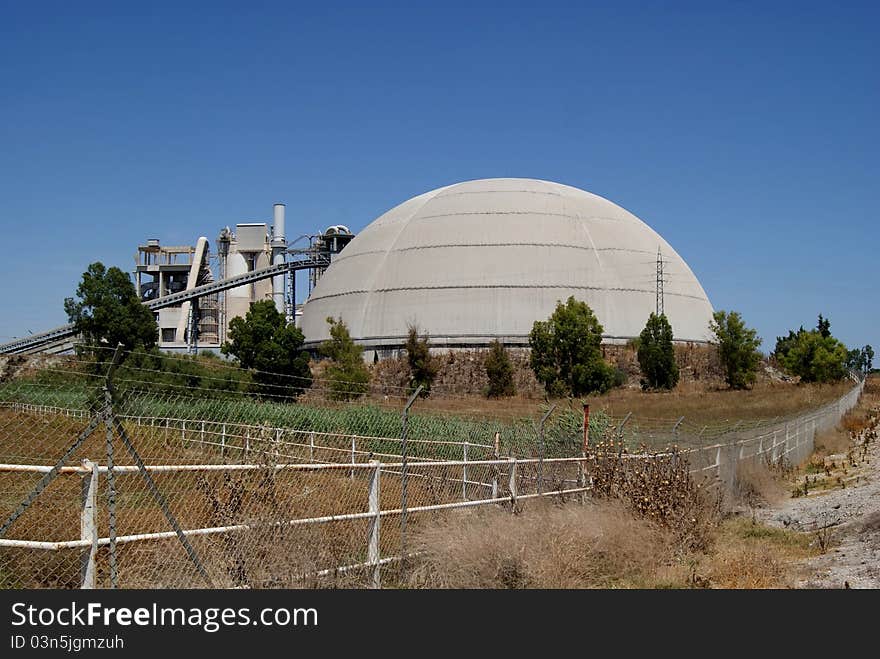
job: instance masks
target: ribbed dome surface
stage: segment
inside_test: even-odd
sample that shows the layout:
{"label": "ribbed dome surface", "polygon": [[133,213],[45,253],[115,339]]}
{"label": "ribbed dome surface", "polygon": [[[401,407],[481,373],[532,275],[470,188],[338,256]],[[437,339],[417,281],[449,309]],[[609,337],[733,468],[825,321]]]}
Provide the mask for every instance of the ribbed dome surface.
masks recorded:
{"label": "ribbed dome surface", "polygon": [[604,328],[608,340],[638,337],[655,305],[656,260],[659,247],[664,262],[665,310],[678,341],[707,341],[713,307],[690,268],[663,238],[640,219],[606,199],[573,187],[541,180],[504,178],[469,181],[433,190],[402,203],[373,221],[333,260],[303,309],[302,328],[309,343],[328,338],[327,316],[342,317],[356,341],[370,347],[401,345],[409,323],[415,323],[438,345],[481,345],[497,337],[511,344],[525,343],[535,320],[548,318],[558,301],[573,296],[590,304]]}

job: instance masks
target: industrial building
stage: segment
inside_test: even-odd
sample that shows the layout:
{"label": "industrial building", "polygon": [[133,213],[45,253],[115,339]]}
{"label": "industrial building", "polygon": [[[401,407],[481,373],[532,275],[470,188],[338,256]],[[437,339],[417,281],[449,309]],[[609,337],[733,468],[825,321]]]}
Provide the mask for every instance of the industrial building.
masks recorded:
{"label": "industrial building", "polygon": [[[233,230],[227,226],[221,230],[216,242],[216,257],[211,256],[208,238],[200,237],[194,246],[163,247],[157,238],[139,246],[136,258],[135,282],[143,303],[154,304],[169,295],[193,290],[216,281],[221,282],[255,273],[249,283],[193,298],[157,310],[155,314],[159,330],[159,347],[168,350],[217,349],[226,339],[230,320],[238,316],[245,316],[252,302],[271,299],[290,322],[297,322],[300,308],[295,303],[295,271],[307,268],[309,292],[315,286],[332,260],[353,238],[351,231],[343,225],[331,226],[321,233],[300,236],[309,240],[308,247],[296,248],[287,242],[285,228],[285,204],[274,204],[272,225],[262,222],[238,223]],[[273,266],[280,267],[289,262],[289,269],[259,278],[259,273]]]}
{"label": "industrial building", "polygon": [[534,321],[548,318],[557,302],[572,296],[589,304],[604,327],[606,342],[623,342],[640,334],[651,311],[661,310],[669,317],[677,342],[708,342],[713,309],[702,287],[687,264],[663,238],[639,218],[606,199],[574,187],[533,179],[499,178],[463,182],[423,193],[386,212],[363,229],[321,278],[304,305],[301,326],[309,346],[316,346],[328,337],[327,316],[342,317],[356,342],[380,358],[397,353],[406,339],[409,324],[416,324],[436,348],[484,347],[496,338],[511,346],[526,345]]}
{"label": "industrial building", "polygon": [[[672,323],[676,342],[709,342],[713,309],[699,281],[678,253],[646,223],[607,199],[567,185],[533,179],[501,178],[462,182],[421,194],[382,214],[356,236],[343,224],[287,241],[284,204],[274,204],[272,222],[248,222],[221,229],[213,256],[208,239],[201,236],[193,246],[164,246],[155,238],[138,247],[135,271],[136,286],[143,302],[154,311],[160,330],[160,347],[167,350],[217,349],[226,339],[231,318],[245,315],[253,302],[270,298],[289,321],[301,327],[311,351],[328,338],[327,317],[341,317],[368,359],[398,355],[407,338],[409,324],[418,326],[435,349],[485,347],[497,338],[509,346],[526,346],[534,321],[548,318],[558,302],[572,296],[589,304],[604,327],[606,343],[621,343],[639,335],[651,311],[663,311]],[[0,345],[3,354],[69,350],[76,339],[72,325],[67,325]],[[297,306],[295,273],[307,269],[308,291],[303,306]],[[295,246],[307,237],[308,245]]]}

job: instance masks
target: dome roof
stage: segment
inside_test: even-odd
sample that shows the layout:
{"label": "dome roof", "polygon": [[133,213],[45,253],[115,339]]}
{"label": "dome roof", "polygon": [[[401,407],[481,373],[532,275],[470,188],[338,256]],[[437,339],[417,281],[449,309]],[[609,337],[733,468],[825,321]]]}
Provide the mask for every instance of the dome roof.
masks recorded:
{"label": "dome roof", "polygon": [[548,318],[558,302],[572,296],[589,304],[603,326],[608,340],[638,337],[655,305],[656,260],[659,247],[664,263],[664,307],[678,341],[707,341],[712,310],[707,296],[689,267],[664,239],[636,216],[602,197],[565,185],[540,180],[502,178],[468,181],[433,190],[406,201],[373,221],[334,259],[303,308],[302,327],[308,343],[328,338],[327,316],[342,317],[357,342],[368,347],[400,345],[407,335],[407,324],[415,324],[438,345],[481,345],[499,337],[508,344],[526,343],[534,321]]}

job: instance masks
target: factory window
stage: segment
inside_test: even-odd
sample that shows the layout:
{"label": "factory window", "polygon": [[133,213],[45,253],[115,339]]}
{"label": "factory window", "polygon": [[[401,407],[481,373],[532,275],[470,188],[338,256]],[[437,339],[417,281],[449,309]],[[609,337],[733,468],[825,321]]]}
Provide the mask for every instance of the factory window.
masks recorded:
{"label": "factory window", "polygon": [[172,328],[162,328],[161,333],[162,331],[162,342],[173,342],[175,339],[175,330]]}

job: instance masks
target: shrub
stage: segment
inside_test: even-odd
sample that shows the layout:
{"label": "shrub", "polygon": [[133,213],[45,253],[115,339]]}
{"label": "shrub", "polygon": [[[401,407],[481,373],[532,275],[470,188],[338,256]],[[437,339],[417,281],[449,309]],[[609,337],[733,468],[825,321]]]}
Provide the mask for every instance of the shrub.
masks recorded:
{"label": "shrub", "polygon": [[719,355],[727,384],[734,389],[745,389],[755,382],[757,370],[761,357],[757,349],[761,342],[755,330],[747,327],[738,312],[717,311],[713,315],[713,320],[710,324],[710,330],[714,333],[718,345]]}
{"label": "shrub", "polygon": [[309,355],[301,349],[305,339],[300,329],[288,324],[283,314],[278,312],[272,300],[262,300],[252,304],[245,317],[234,317],[230,323],[228,336],[231,340],[223,344],[221,351],[226,355],[233,355],[243,368],[255,370],[252,375],[257,392],[264,395],[287,396],[296,396],[311,386],[312,378],[309,366]]}
{"label": "shrub", "polygon": [[[847,367],[853,362],[853,357],[842,343],[830,334],[830,321],[820,315],[816,330],[806,331],[802,328],[796,333],[791,331],[786,339],[778,339],[774,355],[783,368],[791,374],[800,377],[803,382],[826,382],[837,381],[846,376]],[[861,363],[863,351],[858,351],[858,362]]]}
{"label": "shrub", "polygon": [[430,394],[430,390],[439,370],[438,362],[431,356],[427,335],[420,338],[418,328],[414,325],[408,325],[408,336],[405,346],[410,373],[409,390],[410,394],[422,385],[421,397],[426,397]]}
{"label": "shrub", "polygon": [[641,383],[642,389],[664,389],[671,390],[677,385],[679,378],[679,370],[675,360],[672,328],[664,314],[659,315],[651,313],[645,327],[640,334],[638,345],[638,360],[643,377]]}
{"label": "shrub", "polygon": [[330,398],[337,400],[349,400],[360,397],[368,391],[369,372],[363,361],[363,349],[354,342],[342,318],[336,319],[329,316],[326,320],[330,327],[330,339],[322,343],[319,348],[319,352],[322,356],[331,359],[331,364],[326,371],[326,376],[329,380]]}
{"label": "shrub", "polygon": [[513,368],[506,349],[498,339],[492,342],[486,361],[485,367],[489,385],[487,393],[488,397],[504,397],[513,396],[516,392],[513,376]]}
{"label": "shrub", "polygon": [[611,388],[613,380],[612,368],[603,361],[600,349],[603,328],[588,305],[571,296],[565,303],[558,302],[555,310],[548,320],[535,322],[530,334],[529,343],[531,349],[530,364],[539,382],[543,384],[548,394],[558,396],[569,394],[579,396],[596,392],[603,393]]}

